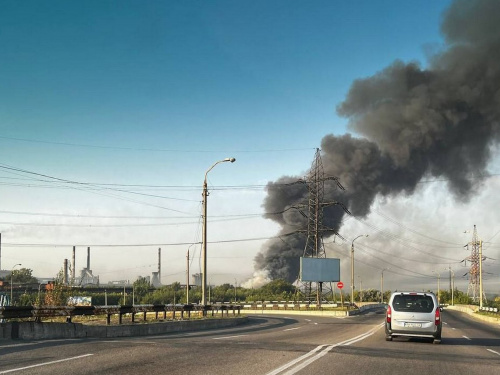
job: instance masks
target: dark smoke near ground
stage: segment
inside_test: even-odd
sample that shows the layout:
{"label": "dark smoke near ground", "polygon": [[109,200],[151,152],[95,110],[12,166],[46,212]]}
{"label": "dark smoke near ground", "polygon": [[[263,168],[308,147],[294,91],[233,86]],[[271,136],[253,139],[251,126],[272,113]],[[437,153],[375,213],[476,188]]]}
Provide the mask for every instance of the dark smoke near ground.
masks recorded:
{"label": "dark smoke near ground", "polygon": [[[344,102],[337,107],[338,114],[349,119],[349,128],[361,137],[327,135],[321,140],[322,159],[325,175],[338,177],[347,191],[340,191],[332,180],[325,183],[325,201],[337,200],[345,204],[354,216],[363,217],[369,214],[371,205],[377,196],[411,195],[422,178],[445,178],[450,191],[456,199],[466,202],[487,175],[486,168],[491,156],[491,147],[499,143],[500,131],[500,0],[460,0],[453,3],[444,15],[441,28],[445,41],[445,49],[430,59],[427,69],[423,69],[416,63],[395,62],[370,78],[357,80],[353,83]],[[268,185],[264,207],[268,217],[281,225],[281,239],[269,241],[255,259],[256,269],[267,271],[271,279],[282,278],[292,282],[298,277],[299,257],[303,254],[306,237],[304,233],[288,234],[307,227],[307,219],[297,210],[288,208],[307,202],[308,194],[306,186],[302,184],[282,186],[303,177],[288,176]],[[324,225],[339,231],[345,211],[335,205],[324,210]]]}

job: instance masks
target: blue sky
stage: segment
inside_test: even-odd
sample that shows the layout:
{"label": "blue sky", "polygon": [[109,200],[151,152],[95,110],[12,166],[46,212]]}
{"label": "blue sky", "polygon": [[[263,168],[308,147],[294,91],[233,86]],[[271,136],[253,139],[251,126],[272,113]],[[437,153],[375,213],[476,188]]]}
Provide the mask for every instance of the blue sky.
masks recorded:
{"label": "blue sky", "polygon": [[[217,160],[235,156],[236,164],[218,166],[209,175],[210,186],[240,186],[244,189],[212,190],[209,203],[212,216],[261,214],[265,191],[254,188],[285,175],[304,176],[324,135],[347,133],[346,122],[334,112],[354,80],[373,75],[397,59],[407,62],[417,60],[425,67],[427,55],[443,46],[438,24],[449,1],[121,1],[1,1],[0,26],[0,164],[79,182],[145,185],[149,187],[120,188],[174,199],[159,198],[114,192],[119,198],[78,190],[32,187],[11,178],[27,178],[26,174],[1,171],[0,204],[5,211],[0,216],[3,243],[93,244],[114,243],[181,243],[198,241],[201,188],[205,171]],[[156,249],[96,250],[93,267],[103,280],[130,279],[155,271]],[[215,282],[242,282],[253,274],[252,260],[262,243],[243,243],[237,251],[214,244]],[[2,249],[2,269],[19,262],[34,270],[37,276],[53,276],[70,255],[70,249],[14,248],[4,245]],[[273,236],[278,227],[259,218],[210,225],[213,240]],[[128,216],[132,222],[146,222],[141,217],[171,218],[170,226],[139,228],[37,227],[19,223],[94,225],[105,222],[114,226],[124,222],[110,216]],[[185,245],[163,257],[171,257],[172,270],[164,273],[166,283],[182,278]],[[29,215],[25,213],[41,213],[107,216],[103,219]],[[175,226],[175,217],[188,217],[194,224]],[[153,189],[151,185],[166,185],[171,188]],[[378,276],[373,276],[373,287],[377,287]],[[140,200],[143,204],[131,202],[127,199]]]}

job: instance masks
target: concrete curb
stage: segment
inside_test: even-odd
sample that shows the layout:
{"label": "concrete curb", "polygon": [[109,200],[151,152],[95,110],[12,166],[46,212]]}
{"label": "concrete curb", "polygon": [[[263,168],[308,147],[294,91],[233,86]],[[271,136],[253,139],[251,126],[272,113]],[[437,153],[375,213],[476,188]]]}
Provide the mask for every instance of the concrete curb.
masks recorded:
{"label": "concrete curb", "polygon": [[153,335],[176,332],[230,327],[246,323],[249,319],[245,317],[236,317],[234,318],[219,318],[209,319],[172,321],[148,323],[124,324],[115,326],[97,325],[87,325],[79,323],[48,323],[26,322],[18,322],[2,323],[0,326],[0,340],[5,339],[19,339],[23,340],[42,339],[96,338],[104,338],[125,337]]}
{"label": "concrete curb", "polygon": [[500,325],[500,318],[496,317],[485,316],[477,313],[478,312],[478,308],[477,306],[467,305],[455,305],[453,306],[447,306],[446,309],[454,310],[466,313],[475,319],[479,320],[498,325]]}
{"label": "concrete curb", "polygon": [[365,311],[370,310],[382,308],[386,305],[383,304],[365,304],[358,309],[346,311],[318,310],[304,310],[282,309],[257,309],[253,310],[249,309],[242,309],[240,314],[259,315],[270,315],[275,314],[284,315],[282,314],[291,315],[311,316],[332,317],[345,317],[350,316],[357,315]]}
{"label": "concrete curb", "polygon": [[248,314],[249,315],[290,315],[311,316],[334,317],[347,317],[347,311],[338,311],[316,310],[263,310],[241,310],[241,314],[244,315]]}

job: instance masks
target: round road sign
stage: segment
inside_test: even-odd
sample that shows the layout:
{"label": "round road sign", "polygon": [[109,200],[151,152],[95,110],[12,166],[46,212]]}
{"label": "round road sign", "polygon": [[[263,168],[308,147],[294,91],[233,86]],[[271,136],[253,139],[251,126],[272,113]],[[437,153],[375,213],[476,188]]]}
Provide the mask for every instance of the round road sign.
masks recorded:
{"label": "round road sign", "polygon": [[337,285],[338,288],[341,289],[342,289],[344,285],[343,282],[338,282]]}

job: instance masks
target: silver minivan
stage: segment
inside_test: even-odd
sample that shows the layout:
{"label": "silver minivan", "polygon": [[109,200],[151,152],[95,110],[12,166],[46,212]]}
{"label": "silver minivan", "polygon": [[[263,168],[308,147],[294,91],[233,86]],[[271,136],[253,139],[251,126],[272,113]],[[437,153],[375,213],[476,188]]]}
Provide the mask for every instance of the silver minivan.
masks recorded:
{"label": "silver minivan", "polygon": [[392,341],[393,337],[401,336],[431,338],[435,344],[441,343],[441,333],[442,329],[441,310],[436,297],[432,292],[394,292],[390,297],[386,312],[385,331],[387,341]]}

